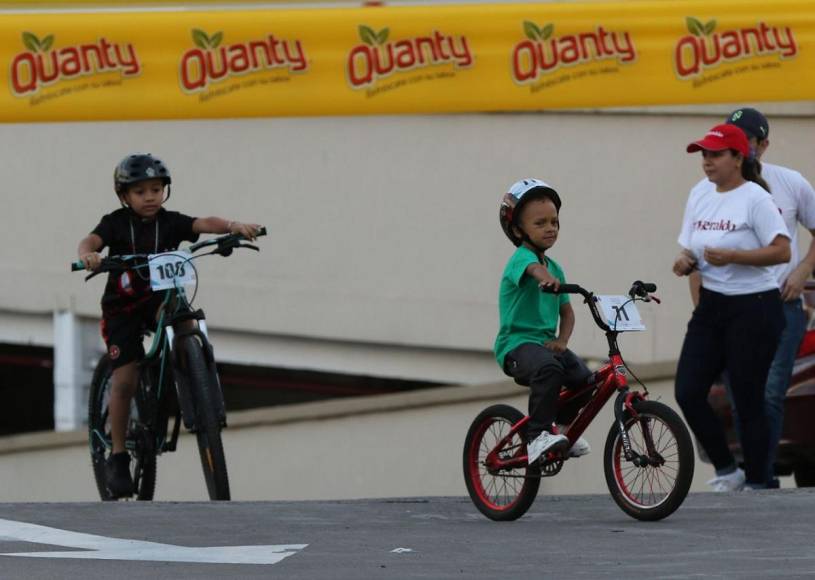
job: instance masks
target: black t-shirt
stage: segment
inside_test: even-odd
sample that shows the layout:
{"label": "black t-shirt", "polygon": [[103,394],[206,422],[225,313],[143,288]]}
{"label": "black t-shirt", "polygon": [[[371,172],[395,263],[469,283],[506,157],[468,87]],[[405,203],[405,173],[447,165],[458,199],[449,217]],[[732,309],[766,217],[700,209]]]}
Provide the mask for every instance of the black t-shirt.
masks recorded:
{"label": "black t-shirt", "polygon": [[[161,209],[154,220],[142,220],[127,208],[122,208],[104,216],[91,233],[98,235],[109,250],[107,255],[152,254],[176,250],[182,241],[196,242],[199,236],[193,232],[193,222],[197,219],[177,212]],[[145,267],[138,270],[121,273],[110,273],[102,299],[103,314],[109,314],[145,299],[151,294],[149,283],[149,273]]]}

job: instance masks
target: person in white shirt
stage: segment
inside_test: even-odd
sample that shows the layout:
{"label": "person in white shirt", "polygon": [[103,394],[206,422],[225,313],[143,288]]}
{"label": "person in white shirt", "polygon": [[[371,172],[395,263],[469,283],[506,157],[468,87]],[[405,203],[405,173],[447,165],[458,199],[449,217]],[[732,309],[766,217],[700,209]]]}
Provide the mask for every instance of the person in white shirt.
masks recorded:
{"label": "person in white shirt", "polygon": [[[738,490],[744,487],[762,488],[767,486],[768,432],[764,409],[764,386],[783,328],[783,313],[781,297],[773,266],[788,262],[790,258],[790,237],[781,215],[758,172],[758,161],[752,153],[745,132],[733,125],[724,124],[713,127],[704,138],[687,145],[688,153],[702,151],[702,167],[707,177],[690,191],[678,242],[682,248],[672,269],[677,276],[687,276],[697,269],[701,277],[698,303],[689,322],[677,368],[675,396],[688,424],[714,465],[716,476],[709,482],[716,491]],[[739,469],[728,447],[723,427],[708,402],[707,397],[712,384],[723,371],[727,371],[740,425],[745,470]]]}
{"label": "person in white shirt", "polygon": [[[801,297],[805,283],[815,268],[815,191],[812,186],[799,172],[781,166],[760,162],[760,174],[769,186],[773,199],[780,210],[791,238],[791,258],[788,264],[780,264],[773,269],[780,288],[784,312],[785,327],[768,374],[765,391],[765,410],[769,432],[768,473],[768,487],[779,487],[775,473],[775,463],[777,451],[783,428],[784,401],[789,387],[796,355],[806,330],[807,321]],[[769,125],[765,116],[754,108],[741,108],[731,113],[726,122],[742,129],[746,134],[757,159],[760,160],[769,146]],[[798,223],[808,229],[813,236],[806,254],[801,258],[798,248]]]}

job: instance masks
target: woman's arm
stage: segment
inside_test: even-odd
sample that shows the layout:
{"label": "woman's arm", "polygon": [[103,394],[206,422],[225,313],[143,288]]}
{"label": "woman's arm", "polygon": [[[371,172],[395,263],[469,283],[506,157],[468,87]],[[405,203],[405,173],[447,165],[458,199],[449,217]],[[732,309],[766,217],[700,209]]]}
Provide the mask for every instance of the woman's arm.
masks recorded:
{"label": "woman's arm", "polygon": [[219,217],[208,217],[206,218],[197,218],[193,223],[193,232],[197,234],[205,233],[220,234],[225,234],[229,233],[242,235],[251,240],[255,239],[257,231],[262,227],[257,224],[245,224],[240,222],[227,220]]}
{"label": "woman's arm", "polygon": [[701,281],[701,274],[697,271],[693,271],[689,276],[689,288],[692,301],[694,308],[698,306],[700,297]]}
{"label": "woman's arm", "polygon": [[723,266],[729,264],[735,264],[753,266],[770,266],[788,262],[791,256],[790,241],[788,237],[778,234],[768,246],[751,250],[745,250],[710,248],[706,248],[704,254],[705,260],[713,266]]}

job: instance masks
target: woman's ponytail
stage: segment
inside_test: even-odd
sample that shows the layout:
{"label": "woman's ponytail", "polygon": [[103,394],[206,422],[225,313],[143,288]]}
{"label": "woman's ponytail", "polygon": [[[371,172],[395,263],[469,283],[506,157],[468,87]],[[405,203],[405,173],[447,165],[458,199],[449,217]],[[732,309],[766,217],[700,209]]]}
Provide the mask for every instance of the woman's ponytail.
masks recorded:
{"label": "woman's ponytail", "polygon": [[756,183],[768,192],[770,192],[770,188],[766,181],[761,176],[761,166],[760,162],[751,151],[751,155],[744,158],[741,168],[741,172],[744,179]]}

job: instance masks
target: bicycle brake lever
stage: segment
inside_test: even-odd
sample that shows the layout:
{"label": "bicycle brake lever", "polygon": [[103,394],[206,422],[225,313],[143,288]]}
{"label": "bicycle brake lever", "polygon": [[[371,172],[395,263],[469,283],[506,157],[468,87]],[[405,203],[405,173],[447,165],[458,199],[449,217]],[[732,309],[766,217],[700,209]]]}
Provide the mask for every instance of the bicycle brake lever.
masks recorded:
{"label": "bicycle brake lever", "polygon": [[238,247],[251,249],[259,252],[260,251],[258,247],[254,245],[250,244],[244,244],[242,243],[237,246]]}
{"label": "bicycle brake lever", "polygon": [[103,272],[99,271],[95,271],[85,277],[84,280],[87,281]]}

